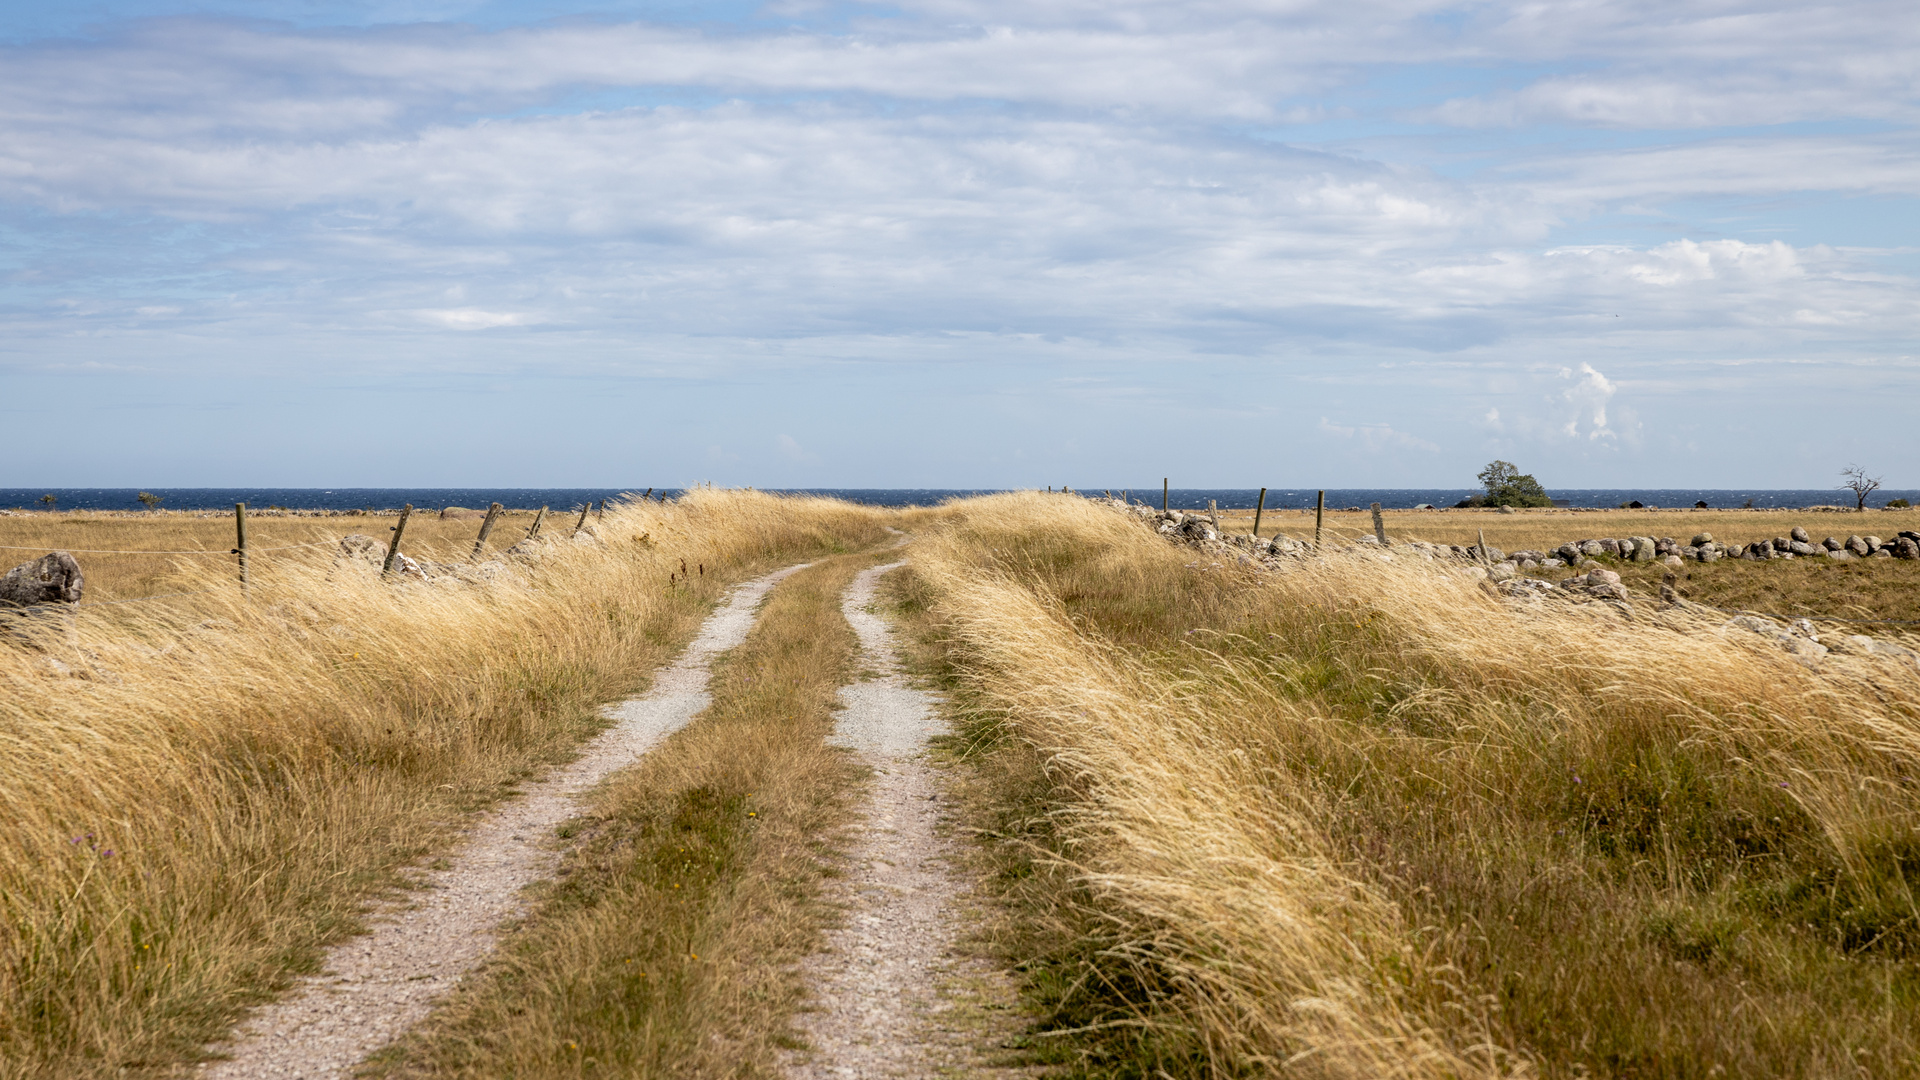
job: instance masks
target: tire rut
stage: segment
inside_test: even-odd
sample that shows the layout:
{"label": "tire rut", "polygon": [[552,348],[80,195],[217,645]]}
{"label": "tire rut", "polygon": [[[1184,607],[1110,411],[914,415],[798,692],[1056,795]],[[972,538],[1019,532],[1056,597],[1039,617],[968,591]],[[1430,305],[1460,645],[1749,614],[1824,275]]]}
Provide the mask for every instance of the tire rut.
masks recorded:
{"label": "tire rut", "polygon": [[684,655],[659,673],[649,693],[607,709],[615,724],[585,744],[579,757],[476,822],[458,847],[445,855],[452,867],[424,874],[425,889],[373,918],[369,932],[330,948],[322,962],[322,974],[302,979],[282,999],[257,1010],[237,1028],[231,1041],[209,1049],[227,1057],[204,1065],[199,1074],[209,1080],[247,1080],[266,1077],[323,1080],[349,1076],[356,1065],[418,1024],[461,977],[480,965],[497,945],[500,924],[525,912],[523,888],[554,873],[560,856],[551,841],[555,827],[582,810],[581,797],[613,772],[633,762],[708,706],[710,666],[714,658],[744,641],[756,618],[758,605],[776,583],[808,565],[803,563],[743,584],[706,621]]}

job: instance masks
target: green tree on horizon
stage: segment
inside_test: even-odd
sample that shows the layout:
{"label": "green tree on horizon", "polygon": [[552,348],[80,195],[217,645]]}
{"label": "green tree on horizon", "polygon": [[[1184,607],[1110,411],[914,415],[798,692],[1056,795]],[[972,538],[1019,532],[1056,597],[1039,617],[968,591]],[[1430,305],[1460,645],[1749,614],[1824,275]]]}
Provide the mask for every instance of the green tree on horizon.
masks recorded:
{"label": "green tree on horizon", "polygon": [[1483,501],[1486,506],[1551,507],[1552,500],[1539,482],[1531,474],[1522,474],[1514,464],[1501,460],[1495,460],[1487,465],[1478,476],[1487,493]]}

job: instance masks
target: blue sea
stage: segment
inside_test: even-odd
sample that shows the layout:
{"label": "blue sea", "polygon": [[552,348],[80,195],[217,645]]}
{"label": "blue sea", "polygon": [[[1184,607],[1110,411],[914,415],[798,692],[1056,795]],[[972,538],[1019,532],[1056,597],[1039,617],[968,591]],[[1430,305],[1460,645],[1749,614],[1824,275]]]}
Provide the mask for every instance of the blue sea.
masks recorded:
{"label": "blue sea", "polygon": [[[639,495],[649,489],[641,488],[228,488],[144,489],[161,498],[160,508],[178,510],[229,510],[240,501],[252,508],[397,510],[403,504],[435,509],[450,506],[484,508],[496,500],[509,509],[569,508],[590,502]],[[1816,505],[1852,505],[1852,494],[1836,489],[1622,489],[1555,489],[1549,494],[1572,507],[1611,508],[1633,501],[1662,508],[1689,507],[1703,501],[1713,508],[1795,508]],[[0,488],[0,508],[45,509],[44,495],[53,495],[55,509],[142,510],[138,488]],[[1385,508],[1409,508],[1423,503],[1448,508],[1479,489],[1327,489],[1326,504],[1330,509],[1364,508],[1377,501]],[[874,506],[925,506],[1005,489],[766,489],[776,494],[827,496]],[[1167,503],[1175,509],[1204,509],[1211,500],[1223,509],[1253,509],[1259,489],[1183,489],[1170,490]],[[1270,509],[1309,509],[1316,503],[1317,489],[1268,489],[1265,505]],[[1131,499],[1158,506],[1162,494],[1159,484],[1136,487],[1075,488],[1081,494],[1126,493]],[[1875,492],[1868,505],[1881,506],[1893,498],[1920,500],[1920,490],[1888,489]],[[682,489],[655,489],[652,496],[674,498]]]}

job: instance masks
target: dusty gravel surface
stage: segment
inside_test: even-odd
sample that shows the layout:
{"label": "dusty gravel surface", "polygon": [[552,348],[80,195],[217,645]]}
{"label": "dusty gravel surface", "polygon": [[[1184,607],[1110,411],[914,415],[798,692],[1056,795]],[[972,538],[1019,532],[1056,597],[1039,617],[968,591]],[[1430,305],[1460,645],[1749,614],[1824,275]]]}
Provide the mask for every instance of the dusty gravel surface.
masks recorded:
{"label": "dusty gravel surface", "polygon": [[374,919],[370,932],[331,949],[323,962],[323,974],[300,981],[284,999],[256,1011],[236,1032],[232,1043],[212,1049],[231,1057],[205,1065],[202,1076],[224,1080],[270,1077],[310,1080],[348,1076],[353,1066],[424,1018],[435,1002],[496,947],[496,927],[523,912],[522,889],[556,870],[554,828],[583,809],[578,798],[610,773],[630,763],[707,706],[711,660],[745,640],[759,604],[778,581],[804,567],[795,566],[741,585],[706,622],[683,656],[659,674],[648,694],[608,709],[615,724],[584,746],[581,756],[476,823],[459,847],[445,855],[452,868],[423,874],[427,889]]}
{"label": "dusty gravel surface", "polygon": [[786,1065],[792,1080],[896,1077],[1017,1075],[994,1067],[994,1051],[1018,1030],[1011,981],[990,966],[960,954],[956,947],[969,922],[974,890],[955,862],[957,853],[941,827],[944,804],[938,773],[923,761],[928,738],[940,730],[934,695],[910,688],[900,674],[887,623],[870,611],[879,577],[905,563],[895,563],[859,573],[843,597],[843,612],[861,640],[865,665],[880,676],[845,687],[833,742],[857,750],[875,769],[871,800],[854,832],[847,871],[832,898],[846,909],[845,925],[830,933],[826,949],[802,965],[814,1001],[796,1023],[811,1052],[795,1053]]}

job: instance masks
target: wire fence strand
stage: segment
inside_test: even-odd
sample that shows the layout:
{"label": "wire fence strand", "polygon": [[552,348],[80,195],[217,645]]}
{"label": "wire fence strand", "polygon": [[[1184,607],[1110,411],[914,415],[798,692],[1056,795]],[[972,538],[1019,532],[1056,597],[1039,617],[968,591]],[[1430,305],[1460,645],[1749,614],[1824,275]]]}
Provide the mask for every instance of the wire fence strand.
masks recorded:
{"label": "wire fence strand", "polygon": [[[41,551],[63,551],[73,554],[186,555],[231,555],[237,553],[237,549],[158,550],[92,549],[81,549],[42,545],[30,546],[0,545],[0,550]],[[266,548],[247,548],[249,555],[316,547],[332,546],[337,540],[319,541]]]}

